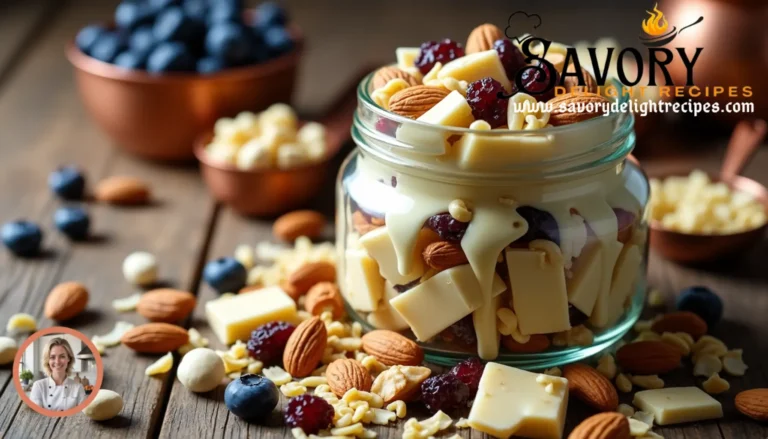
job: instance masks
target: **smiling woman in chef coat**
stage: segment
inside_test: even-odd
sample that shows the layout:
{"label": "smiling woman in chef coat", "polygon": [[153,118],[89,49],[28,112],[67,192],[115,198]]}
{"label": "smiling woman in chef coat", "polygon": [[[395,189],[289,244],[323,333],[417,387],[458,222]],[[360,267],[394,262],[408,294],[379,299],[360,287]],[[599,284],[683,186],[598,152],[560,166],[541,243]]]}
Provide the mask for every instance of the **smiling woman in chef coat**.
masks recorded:
{"label": "smiling woman in chef coat", "polygon": [[62,411],[74,408],[83,402],[86,397],[83,386],[69,377],[74,365],[75,357],[71,346],[64,338],[55,337],[47,344],[43,352],[42,363],[43,369],[47,377],[33,383],[30,397],[33,402],[44,409],[55,411]]}

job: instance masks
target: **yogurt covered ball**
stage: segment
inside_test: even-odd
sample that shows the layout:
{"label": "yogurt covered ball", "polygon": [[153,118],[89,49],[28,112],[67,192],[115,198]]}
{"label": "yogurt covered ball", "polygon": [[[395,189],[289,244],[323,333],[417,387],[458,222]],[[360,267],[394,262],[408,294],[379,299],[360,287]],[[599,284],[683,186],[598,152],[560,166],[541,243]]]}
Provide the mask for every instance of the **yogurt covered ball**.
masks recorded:
{"label": "yogurt covered ball", "polygon": [[121,410],[123,406],[123,399],[119,394],[113,391],[105,389],[100,389],[94,399],[83,411],[84,414],[95,421],[104,421],[115,417]]}
{"label": "yogurt covered ball", "polygon": [[130,283],[139,286],[146,286],[154,283],[157,279],[158,265],[155,256],[146,252],[134,252],[124,259],[122,268],[125,279]]}
{"label": "yogurt covered ball", "polygon": [[184,355],[178,367],[177,374],[179,381],[188,389],[193,392],[200,393],[211,391],[217,387],[222,381],[226,374],[224,364],[222,360],[215,351],[207,348],[196,348]]}
{"label": "yogurt covered ball", "polygon": [[12,338],[8,337],[0,337],[0,365],[4,365],[13,362],[18,348],[16,341]]}

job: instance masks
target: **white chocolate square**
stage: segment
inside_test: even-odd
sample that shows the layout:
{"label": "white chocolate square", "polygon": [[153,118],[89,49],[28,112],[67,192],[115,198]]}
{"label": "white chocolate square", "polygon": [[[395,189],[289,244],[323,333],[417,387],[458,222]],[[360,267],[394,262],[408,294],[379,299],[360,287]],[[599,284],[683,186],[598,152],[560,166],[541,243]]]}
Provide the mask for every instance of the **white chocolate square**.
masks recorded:
{"label": "white chocolate square", "polygon": [[470,54],[453,60],[444,65],[438,74],[439,79],[450,77],[470,83],[486,77],[490,77],[501,83],[504,89],[508,92],[512,92],[512,87],[496,50],[492,49],[486,51]]}
{"label": "white chocolate square", "polygon": [[385,281],[384,288],[384,300],[382,300],[377,309],[367,316],[367,322],[379,329],[385,329],[395,331],[401,331],[409,328],[408,324],[397,311],[389,302],[400,294],[393,287],[391,283]]}
{"label": "white chocolate square", "polygon": [[668,388],[641,391],[636,393],[633,400],[633,405],[646,412],[652,413],[657,425],[666,425],[715,419],[723,417],[722,405],[718,401],[697,387],[674,387]]}
{"label": "white chocolate square", "polygon": [[610,295],[612,280],[612,275],[606,275],[606,273],[613,273],[618,257],[623,247],[623,243],[613,240],[609,240],[609,242],[601,241],[602,253],[602,263],[600,291],[598,296],[589,321],[595,326],[599,328],[605,327],[609,324],[610,314]]}
{"label": "white chocolate square", "polygon": [[218,299],[207,302],[205,308],[208,321],[210,326],[221,342],[228,345],[233,343],[237,340],[247,340],[254,329],[262,324],[278,320],[283,320],[296,323],[297,317],[296,304],[280,287],[269,287],[250,294],[242,294],[226,299]]}
{"label": "white chocolate square", "polygon": [[345,280],[344,297],[355,310],[368,312],[376,310],[380,301],[384,294],[384,280],[379,273],[379,267],[375,260],[369,256],[367,252],[363,249],[347,249],[345,255]]}
{"label": "white chocolate square", "polygon": [[[453,91],[416,120],[434,125],[468,128],[474,120],[471,108],[462,94],[456,91]],[[406,123],[397,128],[396,135],[397,140],[412,145],[416,150],[433,153],[444,153],[448,145],[447,139],[449,134],[442,132],[439,126],[431,127],[418,126],[412,123]]]}
{"label": "white chocolate square", "polygon": [[600,290],[602,270],[602,249],[599,242],[588,245],[581,254],[575,261],[572,268],[572,277],[566,280],[566,285],[569,302],[586,315],[591,315]]}
{"label": "white chocolate square", "polygon": [[401,274],[398,270],[398,261],[394,246],[386,226],[383,226],[369,232],[360,238],[359,243],[366,249],[368,253],[378,264],[381,275],[388,281],[395,285],[405,285],[417,279],[423,275],[425,271],[425,264],[420,254],[422,249],[414,248],[414,254],[412,257],[411,271],[406,274]]}

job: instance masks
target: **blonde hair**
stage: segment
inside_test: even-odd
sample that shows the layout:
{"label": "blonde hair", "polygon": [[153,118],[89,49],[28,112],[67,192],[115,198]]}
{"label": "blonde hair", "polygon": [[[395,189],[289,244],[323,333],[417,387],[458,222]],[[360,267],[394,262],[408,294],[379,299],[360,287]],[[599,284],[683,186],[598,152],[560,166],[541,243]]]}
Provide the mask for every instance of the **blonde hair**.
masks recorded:
{"label": "blonde hair", "polygon": [[66,371],[66,376],[70,375],[74,365],[75,356],[71,347],[67,340],[60,337],[56,337],[49,341],[45,346],[42,357],[42,366],[47,376],[51,377],[52,373],[49,363],[50,352],[54,347],[59,346],[63,347],[67,353],[69,360]]}

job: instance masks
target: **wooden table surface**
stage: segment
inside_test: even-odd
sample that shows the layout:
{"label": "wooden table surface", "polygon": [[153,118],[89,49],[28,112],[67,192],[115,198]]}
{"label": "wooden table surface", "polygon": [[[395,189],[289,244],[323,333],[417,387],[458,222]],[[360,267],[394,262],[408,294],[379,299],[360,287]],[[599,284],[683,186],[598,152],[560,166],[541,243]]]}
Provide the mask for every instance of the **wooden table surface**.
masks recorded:
{"label": "wooden table surface", "polygon": [[[146,250],[158,256],[163,283],[197,294],[198,306],[187,325],[201,330],[220,349],[204,320],[203,305],[216,294],[200,282],[201,267],[208,259],[231,254],[237,244],[271,240],[270,221],[244,219],[209,198],[195,166],[174,167],[144,162],[118,151],[87,117],[79,101],[62,47],[83,24],[110,16],[114,1],[58,0],[24,0],[0,5],[0,222],[24,217],[40,223],[46,231],[44,257],[21,261],[0,250],[0,327],[15,313],[26,312],[37,317],[42,328],[53,324],[42,316],[42,306],[48,291],[59,282],[73,280],[84,282],[92,292],[87,312],[68,324],[90,336],[109,332],[117,319],[143,323],[135,313],[116,314],[110,301],[136,292],[123,279],[120,266],[124,257],[134,250]],[[58,419],[44,418],[26,407],[15,392],[9,367],[0,368],[0,438],[97,437],[287,437],[277,412],[267,426],[249,425],[230,415],[222,401],[223,388],[202,396],[190,393],[180,385],[173,371],[158,378],[145,377],[143,369],[157,357],[137,355],[121,346],[106,354],[103,387],[120,393],[126,402],[119,417],[99,424],[81,415]],[[475,0],[469,8],[452,10],[439,0],[422,1],[417,7],[406,1],[358,2],[336,0],[328,2],[289,2],[294,15],[310,38],[296,102],[303,113],[311,115],[328,103],[358,67],[368,62],[392,60],[394,47],[442,35],[446,28],[461,39],[475,23],[497,21],[509,14],[507,3]],[[733,397],[739,390],[768,386],[768,288],[768,247],[762,241],[755,251],[738,261],[705,269],[683,268],[652,255],[649,270],[650,284],[666,293],[670,304],[676,291],[694,284],[704,284],[719,292],[725,302],[725,319],[713,332],[733,348],[742,347],[749,369],[745,378],[729,379],[732,389],[717,398],[724,404],[725,418],[718,421],[653,429],[667,438],[768,438],[768,427],[742,417],[734,408]],[[147,208],[121,209],[94,204],[89,206],[96,239],[74,245],[54,231],[51,215],[60,202],[51,195],[46,184],[48,172],[64,162],[82,165],[92,183],[110,175],[134,175],[149,181],[159,201]],[[716,170],[728,132],[710,130],[704,122],[666,121],[660,132],[644,140],[637,152],[650,172],[693,167]],[[768,184],[768,149],[760,151],[746,175]],[[568,431],[591,412],[577,401],[571,401],[568,419]],[[667,378],[667,385],[693,385],[701,382],[692,378],[689,367]],[[332,213],[332,182],[330,178],[323,197],[316,199],[315,208]],[[401,12],[407,5],[440,20],[418,20]],[[378,426],[379,437],[400,437],[400,429]],[[394,31],[388,23],[397,18],[408,22]],[[463,437],[484,437],[478,432],[462,430]],[[618,16],[631,13],[620,9],[603,13]],[[597,38],[599,33],[576,34],[577,38]],[[618,32],[616,21],[608,20],[608,28]],[[585,5],[601,10],[592,0]]]}

